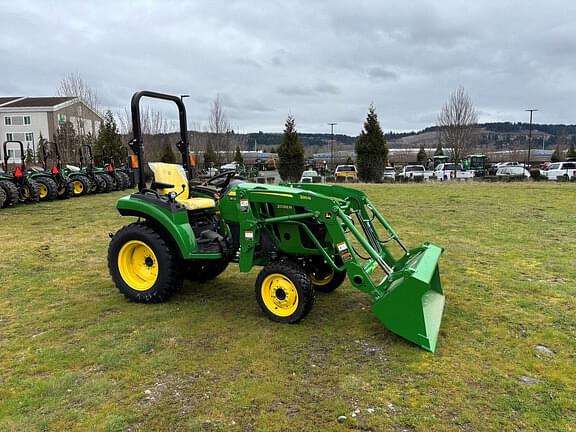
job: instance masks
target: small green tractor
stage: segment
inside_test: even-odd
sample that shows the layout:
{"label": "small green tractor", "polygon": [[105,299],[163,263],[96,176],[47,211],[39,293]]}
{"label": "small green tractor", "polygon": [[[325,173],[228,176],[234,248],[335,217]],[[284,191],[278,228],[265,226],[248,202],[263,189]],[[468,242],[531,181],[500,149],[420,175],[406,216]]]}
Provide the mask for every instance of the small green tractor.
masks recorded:
{"label": "small green tractor", "polygon": [[[95,167],[92,149],[91,145],[83,143],[79,146],[80,168],[79,172],[90,180],[90,193],[107,193],[114,190],[114,181],[107,172],[103,169]],[[84,153],[84,149],[87,149],[87,161]]]}
{"label": "small green tractor", "polygon": [[[234,172],[223,173],[204,183],[190,181],[191,170],[185,108],[180,97],[146,91],[133,94],[131,103],[133,132],[131,166],[137,174],[138,191],[119,200],[116,206],[121,215],[139,218],[111,235],[108,253],[108,266],[115,285],[127,298],[135,302],[154,303],[165,301],[181,286],[184,280],[210,280],[222,273],[230,263],[237,263],[239,272],[249,272],[255,265],[262,268],[255,282],[256,300],[264,314],[274,321],[282,323],[297,323],[311,311],[317,292],[332,292],[347,278],[352,286],[369,295],[373,301],[372,311],[389,330],[429,351],[435,351],[445,300],[441,286],[438,262],[443,249],[429,242],[410,250],[403,244],[394,230],[364,193],[357,189],[325,184],[290,184],[281,186],[250,183],[234,178]],[[176,145],[182,156],[182,165],[149,162],[154,178],[149,186],[145,183],[143,160],[144,144],[140,121],[140,100],[144,97],[173,101],[179,109],[180,140]]]}
{"label": "small green tractor", "polygon": [[[74,194],[74,190],[73,192],[74,185],[71,179],[66,176],[63,169],[62,162],[57,143],[44,140],[41,144],[39,151],[41,157],[44,173],[49,173],[56,186],[56,197],[59,199],[66,199],[71,198]],[[51,147],[54,149],[55,163],[50,169],[48,165],[48,155],[49,157]]]}
{"label": "small green tractor", "polygon": [[[3,143],[4,160],[3,165],[4,172],[0,174],[0,185],[5,191],[8,198],[4,206],[13,205],[19,202],[28,202],[37,203],[40,199],[40,188],[39,183],[30,176],[26,168],[24,147],[21,141],[8,140]],[[18,144],[21,152],[21,163],[15,167],[13,172],[9,174],[9,162],[10,156],[6,145],[11,143]],[[10,182],[13,186],[7,186]]]}

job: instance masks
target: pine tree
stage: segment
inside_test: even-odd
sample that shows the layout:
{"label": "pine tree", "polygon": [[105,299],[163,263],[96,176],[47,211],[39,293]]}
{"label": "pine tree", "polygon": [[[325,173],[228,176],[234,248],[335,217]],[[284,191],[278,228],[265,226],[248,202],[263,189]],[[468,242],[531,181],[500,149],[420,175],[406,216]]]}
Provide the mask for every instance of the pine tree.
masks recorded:
{"label": "pine tree", "polygon": [[282,142],[278,149],[279,164],[278,169],[280,175],[283,180],[292,181],[299,181],[304,170],[304,150],[303,146],[299,141],[296,129],[294,116],[289,115],[286,120],[283,138]]}
{"label": "pine tree", "polygon": [[353,159],[349,156],[346,160],[345,164],[348,165],[353,165],[354,163]]}
{"label": "pine tree", "polygon": [[234,161],[235,161],[239,164],[243,164],[243,158],[240,151],[239,145],[236,146]]}
{"label": "pine tree", "polygon": [[36,162],[35,159],[34,154],[30,146],[29,145],[26,149],[25,156],[25,161],[27,166],[31,166],[32,165]]}
{"label": "pine tree", "polygon": [[172,164],[176,163],[176,158],[174,153],[172,149],[172,144],[168,143],[164,145],[164,148],[159,161]]}
{"label": "pine tree", "polygon": [[434,153],[434,156],[444,156],[444,154],[441,143],[440,139],[439,138],[438,143],[436,149]]}
{"label": "pine tree", "polygon": [[551,161],[552,163],[559,162],[562,160],[562,150],[560,146],[560,144],[557,144],[553,153],[551,156]]}
{"label": "pine tree", "polygon": [[97,165],[101,165],[110,161],[111,159],[118,167],[122,162],[123,156],[126,152],[123,148],[122,140],[120,135],[112,112],[109,109],[104,116],[104,121],[100,126],[98,136],[94,148],[94,157]]}
{"label": "pine tree", "polygon": [[370,105],[366,120],[362,131],[356,142],[355,148],[357,156],[357,167],[360,180],[364,182],[376,182],[381,181],[387,158],[388,150],[382,129],[379,123],[376,111],[374,106]]}
{"label": "pine tree", "polygon": [[214,166],[216,164],[217,160],[217,155],[213,149],[212,144],[209,142],[207,146],[206,150],[204,154],[204,167],[206,168],[210,168]]}
{"label": "pine tree", "polygon": [[576,158],[576,146],[573,141],[572,143],[571,141],[567,154],[567,158],[571,158],[572,159]]}
{"label": "pine tree", "polygon": [[421,144],[420,149],[417,155],[417,160],[418,164],[424,164],[426,161],[428,157],[423,145],[422,146]]}

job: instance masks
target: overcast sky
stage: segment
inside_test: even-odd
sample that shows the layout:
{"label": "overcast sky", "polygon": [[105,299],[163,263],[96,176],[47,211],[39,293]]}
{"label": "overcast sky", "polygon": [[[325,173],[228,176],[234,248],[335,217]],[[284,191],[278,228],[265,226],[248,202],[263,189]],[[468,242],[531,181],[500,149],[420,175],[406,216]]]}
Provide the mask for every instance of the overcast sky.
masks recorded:
{"label": "overcast sky", "polygon": [[336,132],[358,135],[369,104],[374,102],[384,131],[418,130],[433,124],[443,103],[458,85],[463,85],[474,101],[482,121],[528,121],[524,108],[539,108],[534,121],[552,123],[576,123],[576,1],[407,1],[401,2],[342,0],[322,1],[132,1],[0,0],[0,96],[23,95],[53,95],[59,79],[68,72],[77,72],[97,89],[101,104],[115,112],[123,110],[135,90],[147,89],[192,96],[187,101],[189,125],[207,124],[210,101],[220,92],[227,114],[234,128],[240,131],[281,131],[287,114],[294,113],[299,132],[328,132],[328,122],[337,122]]}

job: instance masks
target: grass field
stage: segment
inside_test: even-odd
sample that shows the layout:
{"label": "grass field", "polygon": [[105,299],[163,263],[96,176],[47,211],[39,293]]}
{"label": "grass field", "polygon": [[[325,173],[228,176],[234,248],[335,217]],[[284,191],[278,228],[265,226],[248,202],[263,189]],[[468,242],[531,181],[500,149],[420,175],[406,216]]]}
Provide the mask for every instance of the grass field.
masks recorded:
{"label": "grass field", "polygon": [[[113,287],[106,266],[107,235],[129,221],[118,216],[113,206],[120,193],[0,210],[0,430],[204,431],[431,431],[576,431],[576,186],[560,184],[443,184],[433,185],[362,186],[409,245],[432,241],[447,248],[441,260],[441,274],[447,302],[436,354],[427,353],[384,329],[370,311],[370,299],[346,283],[332,294],[319,295],[312,313],[297,326],[270,323],[257,308],[253,286],[257,271],[241,275],[233,265],[213,283],[185,285],[184,290],[164,305],[129,304]],[[339,415],[348,417],[343,423],[336,422]]]}

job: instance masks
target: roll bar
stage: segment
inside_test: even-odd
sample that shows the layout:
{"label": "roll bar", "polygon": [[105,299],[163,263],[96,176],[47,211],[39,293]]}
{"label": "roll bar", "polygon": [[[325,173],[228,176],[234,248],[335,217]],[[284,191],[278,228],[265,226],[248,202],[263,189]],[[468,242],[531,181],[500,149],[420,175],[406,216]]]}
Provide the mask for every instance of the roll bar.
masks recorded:
{"label": "roll bar", "polygon": [[176,145],[182,156],[182,164],[188,176],[191,177],[189,158],[188,160],[189,148],[186,113],[185,105],[180,97],[151,91],[140,91],[133,94],[131,101],[132,127],[133,131],[133,139],[129,142],[130,147],[138,159],[138,186],[139,190],[143,190],[146,186],[144,178],[143,153],[144,149],[143,136],[141,128],[140,109],[140,101],[142,97],[172,101],[177,105],[179,114],[180,136],[180,140]]}
{"label": "roll bar", "polygon": [[7,150],[7,144],[12,143],[14,143],[19,144],[21,152],[21,169],[25,171],[25,160],[24,147],[22,141],[10,140],[6,140],[8,141],[4,141],[3,145],[4,159],[3,163],[5,172],[8,172],[8,164],[9,156]]}

